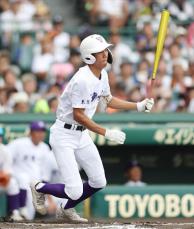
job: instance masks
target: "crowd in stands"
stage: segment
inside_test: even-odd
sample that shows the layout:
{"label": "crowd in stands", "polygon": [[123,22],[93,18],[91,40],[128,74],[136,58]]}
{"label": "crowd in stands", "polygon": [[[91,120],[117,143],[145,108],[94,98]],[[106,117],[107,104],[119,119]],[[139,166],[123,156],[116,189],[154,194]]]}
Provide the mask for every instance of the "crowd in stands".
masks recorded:
{"label": "crowd in stands", "polygon": [[[162,9],[169,9],[171,16],[167,36],[157,74],[153,94],[155,101],[153,112],[169,111],[174,112],[194,112],[194,4],[188,0],[178,0],[174,1],[164,0],[77,0],[75,9],[80,18],[80,24],[79,29],[75,29],[74,33],[69,33],[66,29],[66,23],[60,15],[52,15],[52,9],[42,0],[0,0],[0,7],[0,113],[27,112],[44,113],[55,112],[58,104],[58,98],[73,75],[83,64],[79,50],[80,43],[83,38],[91,33],[100,32],[99,28],[107,28],[107,37],[113,45],[112,50],[114,58],[113,66],[108,66],[109,78],[112,92],[114,96],[134,102],[142,100],[146,96],[148,79],[152,73],[158,26]],[[107,109],[111,113],[117,111]],[[99,107],[98,112],[104,111]]]}

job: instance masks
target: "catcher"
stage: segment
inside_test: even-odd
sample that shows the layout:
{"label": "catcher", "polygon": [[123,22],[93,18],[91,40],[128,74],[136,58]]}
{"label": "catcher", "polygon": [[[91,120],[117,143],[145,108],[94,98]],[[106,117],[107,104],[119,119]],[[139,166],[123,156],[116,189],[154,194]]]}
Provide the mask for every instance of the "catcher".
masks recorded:
{"label": "catcher", "polygon": [[15,178],[12,177],[12,161],[11,156],[7,150],[6,149],[6,145],[5,147],[2,143],[3,137],[3,130],[0,126],[0,195],[1,193],[1,192],[5,192],[7,196],[8,212],[9,215],[11,219],[15,221],[19,221],[23,220],[22,216],[20,215],[19,208],[19,187],[17,182],[16,182]]}

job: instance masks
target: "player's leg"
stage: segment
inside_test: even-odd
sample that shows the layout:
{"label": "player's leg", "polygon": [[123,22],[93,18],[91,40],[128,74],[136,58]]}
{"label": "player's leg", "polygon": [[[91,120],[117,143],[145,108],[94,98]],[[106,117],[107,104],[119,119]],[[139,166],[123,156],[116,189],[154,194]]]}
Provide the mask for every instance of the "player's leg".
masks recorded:
{"label": "player's leg", "polygon": [[105,174],[102,162],[98,151],[92,140],[88,134],[84,133],[82,137],[82,141],[81,148],[75,151],[76,159],[79,165],[83,168],[86,173],[88,177],[88,181],[83,184],[83,193],[81,197],[77,200],[68,200],[68,201],[64,207],[66,209],[76,206],[79,203],[92,195],[101,189],[106,186],[106,181]]}
{"label": "player's leg", "polygon": [[11,219],[13,219],[15,221],[21,221],[23,219],[20,215],[19,210],[20,205],[19,198],[19,187],[17,182],[15,178],[11,177],[9,183],[6,188],[7,197],[8,211],[10,215]]}
{"label": "player's leg", "polygon": [[[83,192],[83,184],[79,172],[78,166],[75,157],[74,153],[74,149],[79,145],[79,141],[81,133],[73,131],[74,132],[65,131],[64,128],[61,132],[56,131],[52,132],[50,140],[51,145],[60,171],[62,176],[63,183],[53,184],[39,182],[35,188],[38,193],[50,194],[62,198],[66,198],[74,200],[79,199]],[[61,218],[69,220],[75,222],[87,222],[87,220],[82,218],[77,214],[73,208],[65,210],[60,208],[56,215]],[[53,137],[58,136],[55,138]]]}
{"label": "player's leg", "polygon": [[63,183],[52,184],[48,183],[39,182],[36,186],[36,190],[39,192],[46,194],[50,194],[55,196],[59,198],[76,199],[77,199],[82,195],[83,189],[82,181],[80,176],[78,167],[75,158],[74,154],[74,150],[68,147],[63,147],[63,149],[57,149],[57,151],[53,150],[55,152],[57,164],[62,175]]}
{"label": "player's leg", "polygon": [[19,192],[20,208],[20,213],[25,219],[29,219],[29,207],[27,207],[27,201],[28,195],[27,193],[29,189],[30,179],[29,175],[25,173],[19,172],[17,171],[15,176],[19,185],[20,193]]}

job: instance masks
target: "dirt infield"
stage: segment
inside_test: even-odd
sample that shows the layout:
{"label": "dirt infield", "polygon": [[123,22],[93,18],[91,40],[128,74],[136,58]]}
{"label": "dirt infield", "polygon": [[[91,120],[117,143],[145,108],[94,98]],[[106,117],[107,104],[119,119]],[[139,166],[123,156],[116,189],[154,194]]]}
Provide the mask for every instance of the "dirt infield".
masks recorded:
{"label": "dirt infield", "polygon": [[160,220],[156,221],[156,220],[147,221],[145,220],[129,222],[123,222],[113,221],[109,220],[109,222],[105,221],[91,221],[87,224],[70,224],[59,222],[48,221],[42,222],[44,221],[24,222],[19,223],[11,222],[0,222],[0,229],[28,229],[26,228],[33,229],[67,229],[100,229],[131,229],[135,228],[148,229],[148,228],[152,229],[156,228],[167,229],[194,229],[194,219],[186,220],[188,219],[176,219],[172,220]]}

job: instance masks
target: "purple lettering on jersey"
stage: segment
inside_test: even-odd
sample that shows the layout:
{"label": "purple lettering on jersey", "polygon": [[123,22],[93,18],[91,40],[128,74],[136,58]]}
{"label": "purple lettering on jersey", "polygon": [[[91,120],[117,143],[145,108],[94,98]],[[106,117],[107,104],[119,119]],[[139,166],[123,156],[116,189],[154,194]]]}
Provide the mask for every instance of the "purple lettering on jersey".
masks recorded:
{"label": "purple lettering on jersey", "polygon": [[92,102],[97,98],[98,94],[95,92],[92,94],[91,101]]}

